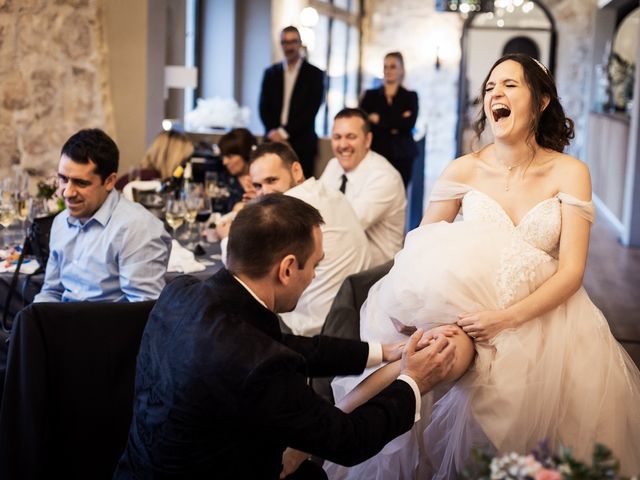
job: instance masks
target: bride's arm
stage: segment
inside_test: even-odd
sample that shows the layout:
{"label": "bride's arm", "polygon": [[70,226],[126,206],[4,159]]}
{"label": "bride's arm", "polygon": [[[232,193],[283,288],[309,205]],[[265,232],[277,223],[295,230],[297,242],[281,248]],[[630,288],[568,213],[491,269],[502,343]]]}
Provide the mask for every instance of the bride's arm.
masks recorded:
{"label": "bride's arm", "polygon": [[[459,212],[461,205],[461,201],[459,192],[446,192],[451,194],[451,199],[446,195],[435,200],[431,197],[420,225],[421,226],[442,221],[453,222]],[[475,160],[474,156],[470,154],[459,158],[450,163],[438,179],[436,186],[440,182],[450,182],[458,185],[467,183],[470,176],[471,168]]]}
{"label": "bride's arm", "polygon": [[[558,270],[534,292],[505,310],[463,314],[458,323],[468,335],[475,335],[477,340],[484,341],[491,339],[504,328],[516,327],[551,310],[564,302],[574,294],[581,286],[585,269],[589,242],[590,222],[573,211],[571,207],[562,205],[562,219]],[[583,200],[591,200],[591,186],[588,168],[581,162],[571,157],[564,167],[562,176],[565,180],[560,187],[561,191]]]}
{"label": "bride's arm", "polygon": [[[400,373],[400,361],[398,360],[378,369],[366,378],[336,404],[342,411],[349,413],[372,398],[397,379]],[[458,379],[466,371],[474,357],[475,352],[473,344],[467,335],[457,328],[453,330],[449,324],[429,330],[426,334],[429,342],[443,334],[444,329],[448,330],[446,335],[450,343],[455,344],[455,356],[453,366],[449,373],[442,381],[446,383]]]}

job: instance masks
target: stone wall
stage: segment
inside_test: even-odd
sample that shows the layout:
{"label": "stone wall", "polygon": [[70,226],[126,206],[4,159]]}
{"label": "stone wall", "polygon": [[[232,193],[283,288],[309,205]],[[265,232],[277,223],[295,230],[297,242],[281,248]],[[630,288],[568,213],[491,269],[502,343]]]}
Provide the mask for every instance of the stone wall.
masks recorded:
{"label": "stone wall", "polygon": [[[459,74],[461,53],[460,48],[464,19],[459,14],[435,12],[434,0],[366,0],[363,27],[363,88],[370,88],[373,77],[382,77],[382,60],[385,53],[399,49],[405,57],[406,75],[405,86],[418,92],[420,103],[420,110],[417,129],[427,131],[427,176],[432,181],[455,156]],[[576,123],[576,137],[568,152],[580,158],[585,158],[585,142],[589,105],[589,83],[592,67],[590,60],[597,0],[544,0],[555,20],[558,34],[556,72],[559,93],[567,113]],[[440,59],[440,69],[435,68],[436,50]]]}
{"label": "stone wall", "polygon": [[56,170],[62,144],[72,134],[81,128],[98,127],[113,132],[113,127],[106,57],[107,51],[102,22],[102,0],[0,0],[0,132],[0,176],[6,175],[12,165],[19,164],[35,175],[45,175]]}

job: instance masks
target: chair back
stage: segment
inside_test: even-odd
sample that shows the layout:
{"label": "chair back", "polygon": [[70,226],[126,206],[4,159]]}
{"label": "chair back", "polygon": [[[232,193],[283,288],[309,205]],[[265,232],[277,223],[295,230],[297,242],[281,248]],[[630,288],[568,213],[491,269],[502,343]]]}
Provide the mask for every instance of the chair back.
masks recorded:
{"label": "chair back", "polygon": [[[378,266],[346,277],[336,295],[324,323],[321,333],[329,336],[360,340],[360,309],[367,297],[369,290],[377,281],[388,273],[393,264],[393,260]],[[314,391],[329,401],[333,403],[333,396],[331,388],[332,378],[314,378],[311,382]]]}
{"label": "chair back", "polygon": [[55,472],[68,479],[110,479],[126,444],[132,413],[136,359],[143,331],[154,301],[134,303],[46,303],[32,304],[17,315],[11,332],[6,376],[0,411],[0,478],[42,479]]}

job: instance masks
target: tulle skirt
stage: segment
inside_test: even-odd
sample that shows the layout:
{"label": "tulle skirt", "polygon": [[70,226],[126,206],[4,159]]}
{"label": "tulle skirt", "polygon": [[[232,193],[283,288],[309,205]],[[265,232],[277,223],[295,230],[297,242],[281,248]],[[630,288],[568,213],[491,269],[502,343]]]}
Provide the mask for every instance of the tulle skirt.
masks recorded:
{"label": "tulle skirt", "polygon": [[[575,457],[589,462],[595,442],[609,446],[621,463],[621,473],[628,476],[640,473],[640,372],[612,335],[605,319],[581,287],[567,302],[517,328],[503,331],[487,344],[476,344],[476,358],[469,370],[433,405],[432,393],[423,398],[422,419],[408,432],[392,441],[375,457],[351,469],[328,463],[325,468],[330,478],[404,479],[421,478],[453,479],[470,460],[472,448],[504,453],[509,452],[528,453],[546,439],[554,449],[561,444],[572,448]],[[529,295],[557,270],[557,262],[553,257],[521,240],[514,232],[472,222],[458,222],[453,224],[441,223],[419,228],[410,233],[389,274],[373,286],[361,312],[361,337],[365,340],[388,342],[406,338],[395,330],[390,318],[395,318],[406,324],[427,328],[456,321],[459,313],[503,308]],[[367,371],[362,376],[338,378],[332,383],[337,401],[372,371]]]}

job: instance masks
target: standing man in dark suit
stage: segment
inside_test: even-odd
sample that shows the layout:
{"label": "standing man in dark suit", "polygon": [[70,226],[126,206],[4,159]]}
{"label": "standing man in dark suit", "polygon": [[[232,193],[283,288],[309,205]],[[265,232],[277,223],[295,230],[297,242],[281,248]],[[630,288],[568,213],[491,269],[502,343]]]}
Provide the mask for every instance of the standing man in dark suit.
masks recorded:
{"label": "standing man in dark suit", "polygon": [[[421,397],[446,375],[454,362],[454,345],[444,337],[434,338],[427,347],[416,351],[426,340],[418,330],[403,349],[403,343],[385,345],[319,336],[311,338],[280,334],[277,313],[294,310],[301,293],[313,279],[315,266],[323,259],[321,216],[315,208],[294,197],[273,193],[247,203],[231,225],[228,246],[228,267],[203,282],[189,276],[180,277],[166,286],[149,317],[138,354],[133,418],[128,442],[114,479],[145,478],[238,478],[277,479],[281,471],[282,454],[287,445],[342,464],[354,465],[377,453],[389,440],[407,431],[419,417]],[[382,361],[401,357],[401,375],[379,394],[347,415],[314,393],[307,383],[307,377],[353,374]]]}
{"label": "standing man in dark suit", "polygon": [[316,154],[318,137],[315,132],[315,118],[324,98],[324,72],[307,62],[301,55],[301,35],[296,27],[288,26],[281,31],[280,41],[285,59],[281,62],[273,65],[266,69],[263,77],[259,103],[260,115],[266,131],[265,137],[272,141],[285,141],[289,143],[300,160],[305,177],[310,178],[314,173],[314,158]]}

